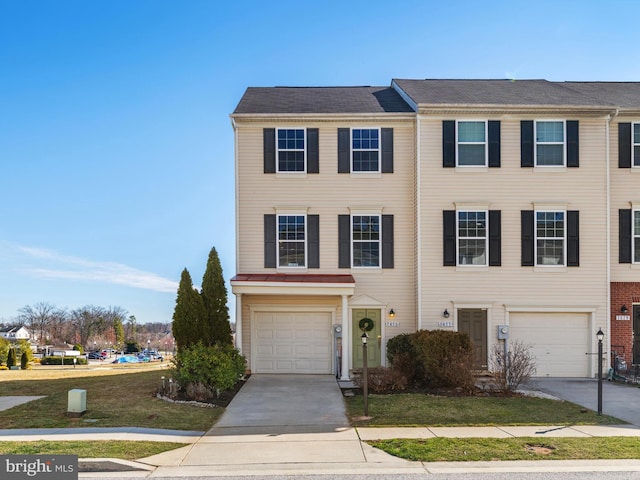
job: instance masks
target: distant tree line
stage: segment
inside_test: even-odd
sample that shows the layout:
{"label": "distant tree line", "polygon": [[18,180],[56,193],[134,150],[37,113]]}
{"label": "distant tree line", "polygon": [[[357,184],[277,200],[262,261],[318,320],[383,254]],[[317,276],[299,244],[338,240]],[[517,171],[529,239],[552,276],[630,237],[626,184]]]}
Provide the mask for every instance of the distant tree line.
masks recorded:
{"label": "distant tree line", "polygon": [[149,346],[159,350],[174,349],[170,323],[152,323],[138,324],[134,315],[130,315],[125,308],[117,306],[104,307],[89,305],[72,310],[61,308],[47,302],[39,302],[21,308],[17,317],[10,322],[11,325],[21,324],[31,331],[33,338],[33,342],[40,346],[80,345],[87,351],[106,348],[122,349],[125,343],[136,342],[145,347]]}

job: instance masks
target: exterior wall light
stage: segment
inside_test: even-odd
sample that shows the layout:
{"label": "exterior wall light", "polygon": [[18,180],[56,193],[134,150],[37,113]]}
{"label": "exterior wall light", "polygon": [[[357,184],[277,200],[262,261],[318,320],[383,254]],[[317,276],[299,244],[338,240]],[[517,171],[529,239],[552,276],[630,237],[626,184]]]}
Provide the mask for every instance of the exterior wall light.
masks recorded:
{"label": "exterior wall light", "polygon": [[628,308],[623,304],[620,311],[621,311],[622,314],[627,314],[628,312]]}
{"label": "exterior wall light", "polygon": [[441,315],[445,318],[449,318],[450,314],[446,308]]}
{"label": "exterior wall light", "polygon": [[391,318],[395,318],[396,314],[393,308],[391,309],[390,310],[388,316]]}

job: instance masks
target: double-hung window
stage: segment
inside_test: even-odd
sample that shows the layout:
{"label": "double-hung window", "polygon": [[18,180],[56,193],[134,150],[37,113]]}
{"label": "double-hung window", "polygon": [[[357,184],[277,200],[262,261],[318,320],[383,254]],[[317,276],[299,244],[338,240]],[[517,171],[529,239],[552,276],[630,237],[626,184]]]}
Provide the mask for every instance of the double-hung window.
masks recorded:
{"label": "double-hung window", "polygon": [[457,166],[487,166],[487,122],[483,121],[457,121]]}
{"label": "double-hung window", "polygon": [[640,210],[633,210],[632,240],[633,244],[633,263],[640,263]]}
{"label": "double-hung window", "polygon": [[564,211],[535,211],[535,251],[536,265],[540,266],[559,265],[563,266],[566,265],[566,233],[565,218],[566,216]]}
{"label": "double-hung window", "polygon": [[565,166],[565,121],[535,121],[535,166]]}
{"label": "double-hung window", "polygon": [[352,215],[351,219],[352,223],[352,267],[381,267],[381,215]]}
{"label": "double-hung window", "polygon": [[474,265],[487,266],[488,253],[488,211],[457,211],[457,241],[458,265]]}
{"label": "double-hung window", "polygon": [[380,172],[380,129],[376,128],[372,129],[367,129],[362,128],[358,129],[352,129],[352,172]]}
{"label": "double-hung window", "polygon": [[306,140],[305,129],[277,129],[276,145],[277,165],[277,172],[305,172],[305,146]]}
{"label": "double-hung window", "polygon": [[632,144],[633,166],[636,167],[640,167],[640,123],[633,123],[632,126]]}
{"label": "double-hung window", "polygon": [[305,215],[277,215],[277,222],[278,261],[278,267],[306,267],[306,219]]}

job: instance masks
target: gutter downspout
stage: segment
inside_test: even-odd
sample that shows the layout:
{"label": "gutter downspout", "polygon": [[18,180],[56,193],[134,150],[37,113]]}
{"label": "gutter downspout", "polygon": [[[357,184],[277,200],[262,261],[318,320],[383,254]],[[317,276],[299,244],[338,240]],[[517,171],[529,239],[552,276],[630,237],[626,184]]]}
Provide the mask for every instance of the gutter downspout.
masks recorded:
{"label": "gutter downspout", "polygon": [[[610,130],[611,122],[619,115],[619,108],[612,113],[608,114],[606,118],[606,233],[606,250],[607,254],[606,273],[607,290],[606,311],[607,319],[606,326],[608,334],[607,337],[607,351],[611,353],[611,213],[610,209],[611,205],[610,170]],[[608,366],[610,362],[610,357],[609,355],[606,364]]]}
{"label": "gutter downspout", "polygon": [[420,113],[418,109],[416,117],[416,194],[416,226],[417,230],[416,237],[416,261],[417,277],[416,281],[417,297],[417,329],[422,330],[422,272],[422,231],[421,222],[422,218],[421,199],[421,130]]}
{"label": "gutter downspout", "polygon": [[[237,126],[234,118],[230,118],[234,133],[234,167],[235,207],[235,248],[236,258],[235,264],[236,275],[239,271],[239,221],[238,217],[239,211],[238,177],[238,137]],[[235,345],[239,352],[242,353],[242,297],[242,293],[238,294],[235,294],[236,299],[235,310],[235,328],[236,332],[235,337]]]}

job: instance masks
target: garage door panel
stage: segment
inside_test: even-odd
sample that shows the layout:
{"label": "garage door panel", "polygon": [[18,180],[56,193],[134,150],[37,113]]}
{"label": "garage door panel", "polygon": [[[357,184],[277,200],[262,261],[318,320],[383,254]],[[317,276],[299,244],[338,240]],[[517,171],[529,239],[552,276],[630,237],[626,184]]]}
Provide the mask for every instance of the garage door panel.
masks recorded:
{"label": "garage door panel", "polygon": [[584,354],[589,351],[589,318],[587,314],[567,313],[519,313],[511,314],[510,321],[510,342],[518,341],[530,346],[530,352],[536,363],[536,371],[535,376],[564,377],[587,377],[589,372],[588,365],[588,356]]}
{"label": "garage door panel", "polygon": [[256,358],[254,364],[257,373],[331,373],[332,365],[333,340],[331,326],[332,315],[328,312],[256,312],[255,321],[256,340],[257,344],[254,348]]}

